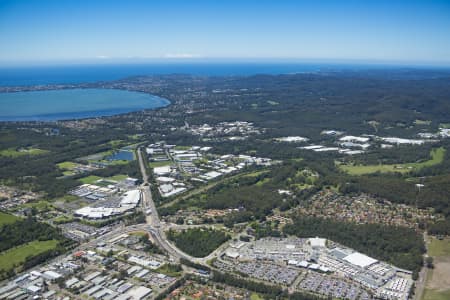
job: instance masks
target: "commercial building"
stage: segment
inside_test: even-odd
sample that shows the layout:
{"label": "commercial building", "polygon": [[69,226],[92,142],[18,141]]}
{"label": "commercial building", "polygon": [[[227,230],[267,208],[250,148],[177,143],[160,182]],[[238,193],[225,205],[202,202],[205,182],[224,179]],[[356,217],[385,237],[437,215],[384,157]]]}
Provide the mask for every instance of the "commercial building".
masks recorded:
{"label": "commercial building", "polygon": [[342,259],[348,262],[361,268],[365,268],[379,261],[358,252],[355,252],[351,254]]}
{"label": "commercial building", "polygon": [[124,213],[133,209],[137,206],[141,199],[141,192],[138,190],[132,190],[123,194],[117,206],[108,207],[102,206],[97,207],[87,206],[79,209],[74,212],[74,215],[79,217],[91,219],[101,219],[123,214]]}

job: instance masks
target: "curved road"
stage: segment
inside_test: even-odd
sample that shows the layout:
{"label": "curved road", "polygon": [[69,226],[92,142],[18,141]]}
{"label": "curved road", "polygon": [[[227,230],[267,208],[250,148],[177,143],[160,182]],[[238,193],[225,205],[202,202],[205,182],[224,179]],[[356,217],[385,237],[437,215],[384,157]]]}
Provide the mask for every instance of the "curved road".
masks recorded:
{"label": "curved road", "polygon": [[138,148],[137,151],[140,169],[142,174],[143,182],[140,188],[142,193],[142,204],[144,212],[151,208],[151,213],[146,217],[146,221],[148,226],[148,230],[150,234],[158,245],[165,250],[172,256],[178,260],[182,258],[193,261],[199,263],[203,263],[203,260],[190,256],[180,250],[170,243],[167,239],[165,232],[165,227],[161,224],[157,210],[153,200],[150,188],[150,184],[148,180],[148,176],[143,157],[142,156],[142,148]]}

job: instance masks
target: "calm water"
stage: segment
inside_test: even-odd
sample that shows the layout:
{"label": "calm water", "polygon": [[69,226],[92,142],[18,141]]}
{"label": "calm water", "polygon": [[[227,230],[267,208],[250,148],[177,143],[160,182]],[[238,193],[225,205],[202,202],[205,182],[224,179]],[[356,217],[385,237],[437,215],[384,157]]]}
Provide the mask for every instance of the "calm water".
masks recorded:
{"label": "calm water", "polygon": [[42,66],[30,67],[0,68],[0,86],[13,86],[68,83],[81,83],[114,80],[133,76],[163,74],[185,74],[215,76],[248,75],[261,74],[282,74],[293,73],[316,72],[328,70],[336,70],[358,68],[362,68],[362,66],[330,64],[294,63],[173,63],[163,64],[104,65],[83,65],[61,66]]}
{"label": "calm water", "polygon": [[132,151],[122,150],[118,151],[113,154],[107,157],[106,156],[106,160],[125,160],[130,161],[134,160],[134,155]]}
{"label": "calm water", "polygon": [[[132,76],[147,75],[170,74],[185,74],[215,76],[220,76],[266,74],[311,73],[333,71],[351,71],[381,69],[390,69],[405,68],[402,66],[375,64],[334,63],[266,62],[230,62],[226,63],[212,62],[202,62],[192,63],[187,62],[183,63],[153,63],[131,64],[83,65],[18,67],[0,67],[0,86],[14,86],[67,83],[81,83],[114,80]],[[424,68],[419,66],[419,69]]]}
{"label": "calm water", "polygon": [[161,98],[143,93],[108,89],[70,89],[66,90],[37,91],[29,92],[5,93],[0,93],[0,121],[35,121],[42,120],[49,121],[53,120],[74,119],[101,116],[108,116],[147,109],[162,107],[168,105],[169,101]]}

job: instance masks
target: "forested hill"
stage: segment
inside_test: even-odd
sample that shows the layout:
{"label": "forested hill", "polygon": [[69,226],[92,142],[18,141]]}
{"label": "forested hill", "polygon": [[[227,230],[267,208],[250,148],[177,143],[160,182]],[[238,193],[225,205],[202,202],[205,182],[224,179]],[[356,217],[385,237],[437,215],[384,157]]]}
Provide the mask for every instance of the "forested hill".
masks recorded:
{"label": "forested hill", "polygon": [[[202,77],[183,75],[173,75],[137,77],[101,84],[105,87],[133,89],[152,93],[170,99],[173,107],[188,107],[194,111],[189,116],[190,123],[211,122],[240,119],[254,122],[262,127],[273,129],[274,134],[292,134],[317,135],[321,130],[332,128],[358,133],[377,134],[412,135],[423,129],[412,126],[416,120],[430,121],[428,129],[437,129],[441,123],[450,123],[450,72],[442,71],[407,70],[401,71],[385,70],[307,73],[299,74],[239,76],[223,77]],[[375,128],[370,125],[371,121],[380,125]]]}
{"label": "forested hill", "polygon": [[[357,130],[363,133],[375,133],[366,131],[373,129],[365,124],[369,121],[375,121],[381,124],[379,131],[389,133],[385,128],[401,123],[407,128],[417,120],[429,120],[431,127],[436,128],[442,123],[450,123],[450,71],[445,70],[397,69],[380,69],[371,70],[347,71],[334,72],[328,71],[296,74],[214,77],[183,75],[169,75],[132,77],[115,81],[72,85],[62,85],[18,87],[0,87],[0,91],[69,88],[77,87],[86,88],[98,87],[123,89],[147,92],[169,99],[174,107],[194,109],[190,118],[193,123],[204,121],[215,121],[239,118],[257,122],[269,128],[277,128],[280,132],[294,131],[301,132],[301,127],[307,127],[309,131],[315,128],[320,129],[332,127],[336,129]],[[202,114],[198,115],[194,112],[201,107]],[[214,109],[213,115],[202,113]]]}
{"label": "forested hill", "polygon": [[[349,77],[333,75],[328,76],[312,74],[268,76],[263,75],[250,77],[240,81],[241,86],[259,88],[263,96],[258,100],[266,100],[259,102],[254,95],[243,101],[240,105],[251,105],[256,103],[260,107],[268,107],[271,111],[283,108],[285,113],[296,111],[300,113],[307,112],[321,119],[320,115],[327,115],[329,122],[333,123],[344,117],[352,119],[355,113],[359,118],[354,121],[374,120],[383,123],[392,123],[401,122],[410,123],[417,119],[425,119],[437,122],[447,122],[449,117],[447,113],[450,109],[450,78],[444,78],[420,80],[389,80],[377,78]],[[268,96],[272,100],[282,104],[280,107],[274,107],[267,103]]]}

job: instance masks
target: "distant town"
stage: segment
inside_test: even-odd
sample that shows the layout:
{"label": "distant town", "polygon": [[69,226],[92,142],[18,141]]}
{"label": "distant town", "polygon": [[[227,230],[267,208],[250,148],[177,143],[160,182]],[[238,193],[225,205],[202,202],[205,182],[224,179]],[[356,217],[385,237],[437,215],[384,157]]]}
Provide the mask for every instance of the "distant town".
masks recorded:
{"label": "distant town", "polygon": [[[108,88],[143,92],[170,100],[170,106],[105,117],[54,121],[4,122],[0,123],[0,299],[252,299],[420,299],[430,293],[446,293],[449,237],[448,174],[450,121],[432,107],[419,113],[417,106],[404,118],[402,105],[394,100],[384,103],[388,108],[380,110],[376,101],[360,104],[360,86],[373,86],[372,78],[331,75],[294,74],[281,76],[243,77],[200,77],[185,75],[140,76],[110,82],[12,87],[0,87],[2,92],[68,89]],[[402,80],[378,80],[376,88],[402,95]],[[420,84],[411,99],[418,100],[436,87],[429,82],[417,80]],[[354,87],[342,90],[342,84]]]}

